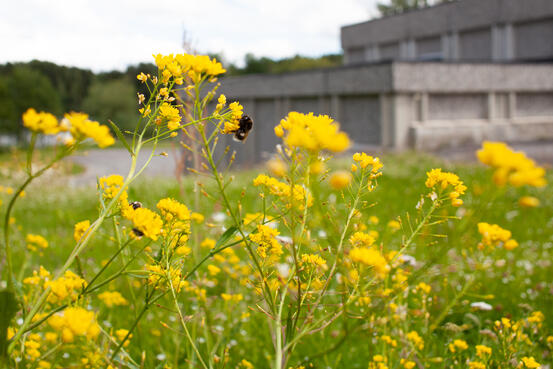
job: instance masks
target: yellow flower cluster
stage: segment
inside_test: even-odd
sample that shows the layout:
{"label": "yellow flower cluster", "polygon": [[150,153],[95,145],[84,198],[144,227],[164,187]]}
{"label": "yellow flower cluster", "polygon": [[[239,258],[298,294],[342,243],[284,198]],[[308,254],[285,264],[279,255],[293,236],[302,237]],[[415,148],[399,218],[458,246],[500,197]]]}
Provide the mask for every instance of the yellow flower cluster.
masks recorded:
{"label": "yellow flower cluster", "polygon": [[97,143],[100,148],[104,148],[108,146],[113,145],[115,141],[108,127],[104,125],[100,125],[98,122],[89,120],[87,114],[72,112],[65,114],[65,117],[70,124],[69,130],[75,140],[79,141],[87,138],[91,138]]}
{"label": "yellow flower cluster", "polygon": [[337,171],[333,173],[330,177],[329,181],[331,187],[337,190],[340,190],[347,187],[351,182],[352,180],[352,174],[347,171],[346,171],[340,170],[342,171]]}
{"label": "yellow flower cluster", "polygon": [[184,287],[185,287],[189,284],[183,279],[180,269],[172,267],[168,270],[159,265],[155,265],[147,264],[145,267],[148,272],[148,283],[158,288],[166,287],[162,285],[166,282],[168,287],[172,286],[175,291],[178,292]]}
{"label": "yellow flower cluster", "polygon": [[31,251],[36,251],[40,249],[44,249],[48,247],[48,241],[43,237],[39,235],[31,234],[27,234],[25,240],[27,244],[26,247]]}
{"label": "yellow flower cluster", "polygon": [[76,336],[84,337],[89,340],[94,339],[100,334],[100,328],[96,320],[96,317],[94,312],[86,310],[80,307],[69,307],[62,312],[55,314],[48,319],[48,324],[55,330],[61,333],[61,338],[64,343],[70,343],[74,342]]}
{"label": "yellow flower cluster", "polygon": [[250,240],[258,245],[257,250],[258,255],[268,263],[271,264],[277,261],[282,253],[283,255],[282,247],[275,237],[280,233],[275,229],[273,229],[268,226],[264,225],[257,225],[257,233],[250,233],[248,236]]}
{"label": "yellow flower cluster", "polygon": [[77,141],[81,141],[87,138],[91,138],[97,143],[100,148],[104,148],[113,144],[115,141],[108,127],[104,125],[100,125],[98,122],[89,120],[87,114],[73,112],[65,114],[65,120],[60,123],[53,114],[42,112],[37,113],[35,109],[30,108],[22,115],[23,125],[34,132],[47,134],[50,135],[70,131],[72,138],[65,143],[70,145]]}
{"label": "yellow flower cluster", "polygon": [[90,222],[89,220],[85,220],[75,224],[74,229],[74,238],[76,242],[80,242],[79,241],[84,235],[90,226]]}
{"label": "yellow flower cluster", "polygon": [[[352,156],[353,160],[357,162],[359,166],[363,169],[365,169],[369,166],[371,166],[371,180],[381,175],[382,174],[378,172],[383,168],[383,164],[378,157],[373,157],[363,152],[361,153],[356,153]],[[354,165],[352,167],[352,171],[356,171],[358,166]]]}
{"label": "yellow flower cluster", "polygon": [[233,102],[229,104],[230,115],[229,118],[225,121],[224,125],[224,129],[222,131],[223,134],[230,134],[236,132],[239,128],[239,121],[243,115],[243,106],[237,102]]}
{"label": "yellow flower cluster", "polygon": [[476,354],[478,357],[483,359],[492,354],[492,350],[490,347],[483,345],[477,345],[475,346],[476,350]]}
{"label": "yellow flower cluster", "polygon": [[302,266],[303,265],[317,267],[324,267],[326,266],[326,262],[323,258],[318,255],[314,254],[302,254],[301,259]]}
{"label": "yellow flower cluster", "polygon": [[287,117],[281,120],[280,124],[276,126],[274,130],[276,135],[283,138],[284,143],[291,148],[302,148],[312,152],[317,152],[321,150],[327,150],[333,152],[342,152],[350,147],[350,141],[346,133],[340,131],[339,124],[327,115],[320,115],[316,116],[312,113],[306,114],[295,112],[290,112]]}
{"label": "yellow flower cluster", "polygon": [[156,213],[146,208],[138,208],[129,213],[130,219],[133,224],[134,230],[138,231],[139,235],[142,236],[143,235],[155,241],[157,240],[162,230],[163,222],[160,216]]}
{"label": "yellow flower cluster", "polygon": [[510,237],[512,236],[510,231],[502,228],[496,224],[489,224],[481,221],[478,225],[478,231],[482,236],[482,240],[478,246],[480,250],[486,247],[491,248],[498,247],[502,245],[506,250],[511,250],[518,247],[518,242]]}
{"label": "yellow flower cluster", "polygon": [[124,178],[120,175],[112,175],[105,177],[101,177],[99,180],[99,186],[102,191],[104,199],[110,199],[114,198],[119,191],[121,187],[124,183]]}
{"label": "yellow flower cluster", "polygon": [[422,350],[424,347],[424,341],[422,337],[416,331],[412,331],[408,333],[407,333],[406,337],[418,350]]}
{"label": "yellow flower cluster", "polygon": [[453,353],[460,352],[464,351],[468,349],[468,345],[466,341],[459,339],[455,339],[453,342],[448,345],[449,350]]}
{"label": "yellow flower cluster", "polygon": [[40,335],[35,333],[32,333],[28,335],[24,345],[25,349],[25,352],[31,361],[35,361],[37,359],[41,356],[39,349],[41,345],[41,343],[40,343],[42,339]]}
{"label": "yellow flower cluster", "polygon": [[241,294],[231,294],[223,293],[222,292],[221,297],[224,301],[234,302],[235,303],[239,302],[243,300],[243,295]]}
{"label": "yellow flower cluster", "polygon": [[350,244],[354,247],[368,247],[372,246],[375,242],[376,240],[374,236],[374,234],[369,234],[362,232],[357,232],[350,236],[349,240]]}
{"label": "yellow flower cluster", "polygon": [[541,365],[532,357],[524,357],[520,360],[522,360],[522,365],[523,363],[525,368],[534,369],[539,368]]}
{"label": "yellow flower cluster", "polygon": [[159,108],[159,114],[156,119],[155,123],[159,126],[165,124],[169,130],[174,130],[179,128],[181,119],[180,113],[178,108],[164,101]]}
{"label": "yellow flower cluster", "polygon": [[171,198],[164,198],[159,201],[156,206],[160,211],[163,217],[167,222],[171,222],[173,220],[182,220],[180,221],[190,220],[191,218],[190,212],[187,206]]}
{"label": "yellow flower cluster", "polygon": [[171,54],[166,56],[158,54],[154,55],[155,61],[159,71],[162,82],[167,83],[172,76],[177,84],[182,84],[184,76],[188,75],[196,84],[204,75],[211,79],[226,72],[221,63],[218,62],[214,59],[210,59],[209,56],[202,55],[179,54],[175,55]]}
{"label": "yellow flower cluster", "polygon": [[120,306],[127,305],[127,301],[119,292],[115,291],[111,292],[112,291],[106,291],[98,295],[98,297],[106,306],[110,308],[114,306]]}
{"label": "yellow flower cluster", "polygon": [[352,261],[360,263],[369,266],[373,267],[376,273],[381,276],[387,274],[390,268],[389,267],[386,258],[377,250],[373,248],[361,247],[355,247],[350,250],[349,255]]}
{"label": "yellow flower cluster", "polygon": [[37,112],[34,108],[30,108],[22,115],[23,125],[32,131],[37,132],[41,132],[48,135],[57,134],[63,130],[55,116],[49,113],[45,112]]}
{"label": "yellow flower cluster", "polygon": [[514,152],[507,144],[500,142],[493,142],[485,141],[481,149],[477,153],[477,157],[482,163],[495,168],[493,179],[497,186],[502,186],[508,183],[516,187],[527,185],[537,187],[542,187],[546,185],[545,174],[545,170],[541,167],[537,166],[535,162],[529,158],[522,152]]}
{"label": "yellow flower cluster", "polygon": [[45,289],[49,287],[51,288],[51,292],[48,298],[48,302],[53,303],[58,303],[63,301],[67,299],[74,300],[78,297],[78,294],[82,288],[86,287],[87,284],[86,281],[71,271],[67,270],[62,276],[56,279],[51,281],[45,279],[44,286]]}
{"label": "yellow flower cluster", "polygon": [[275,178],[260,174],[253,181],[253,185],[257,187],[261,185],[266,186],[271,194],[280,198],[284,201],[290,201],[300,209],[304,209],[304,204],[307,203],[307,208],[313,205],[313,199],[311,194],[307,192],[305,188],[298,184],[294,185],[293,190],[291,186],[285,183],[279,181]]}
{"label": "yellow flower cluster", "polygon": [[448,172],[444,172],[439,168],[433,169],[429,172],[427,172],[427,179],[425,183],[427,188],[436,189],[439,191],[446,191],[450,187],[448,194],[452,206],[460,206],[464,203],[459,197],[464,194],[467,188],[466,187],[456,174]]}

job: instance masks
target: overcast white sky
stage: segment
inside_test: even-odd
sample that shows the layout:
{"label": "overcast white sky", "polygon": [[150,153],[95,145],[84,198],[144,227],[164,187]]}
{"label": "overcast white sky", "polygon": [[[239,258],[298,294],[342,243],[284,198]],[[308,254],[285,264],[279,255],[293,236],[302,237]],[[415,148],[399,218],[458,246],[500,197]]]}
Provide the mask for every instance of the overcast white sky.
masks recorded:
{"label": "overcast white sky", "polygon": [[240,63],[246,53],[251,52],[256,56],[285,57],[300,53],[304,55],[315,56],[340,51],[339,28],[343,25],[364,21],[375,15],[375,0],[177,0],[170,1],[135,0],[7,0],[2,3],[0,15],[0,63],[37,59],[51,61],[59,64],[89,68],[95,71],[124,69],[127,65],[151,61],[153,53],[182,53],[183,34],[185,30],[195,46],[200,52],[222,52],[227,60]]}

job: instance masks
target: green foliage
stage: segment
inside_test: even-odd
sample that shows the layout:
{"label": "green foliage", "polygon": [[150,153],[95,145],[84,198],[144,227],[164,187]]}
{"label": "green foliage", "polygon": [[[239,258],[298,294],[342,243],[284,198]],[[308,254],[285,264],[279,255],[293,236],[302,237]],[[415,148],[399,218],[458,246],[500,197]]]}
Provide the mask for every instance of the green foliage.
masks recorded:
{"label": "green foliage", "polygon": [[305,70],[310,69],[334,67],[338,66],[342,64],[342,54],[330,54],[315,58],[296,55],[290,58],[285,58],[277,60],[266,57],[257,58],[252,54],[247,54],[245,57],[245,66],[240,68],[232,64],[226,67],[228,71],[228,75],[236,75],[253,74],[266,73],[275,74]]}
{"label": "green foliage", "polygon": [[90,89],[89,94],[83,103],[83,110],[89,114],[94,119],[99,121],[104,124],[110,119],[122,129],[134,129],[138,116],[137,110],[138,106],[135,89],[129,79],[124,76],[116,79],[104,81],[98,80],[93,83]]}
{"label": "green foliage", "polygon": [[26,65],[14,65],[9,68],[9,73],[0,73],[0,131],[12,133],[20,134],[23,128],[20,122],[22,113],[30,107],[40,110],[48,111],[54,114],[62,114],[62,104],[60,96],[58,92],[47,77],[41,72]]}
{"label": "green foliage", "polygon": [[428,0],[386,0],[388,1],[378,3],[377,7],[379,11],[382,16],[388,16],[401,13],[412,10],[418,9],[451,1],[454,0],[434,0],[436,1]]}
{"label": "green foliage", "polygon": [[15,295],[12,291],[6,290],[2,290],[0,293],[0,315],[3,319],[0,319],[0,364],[6,359],[7,353],[7,331],[11,321],[16,314],[18,310],[18,304],[16,300]]}

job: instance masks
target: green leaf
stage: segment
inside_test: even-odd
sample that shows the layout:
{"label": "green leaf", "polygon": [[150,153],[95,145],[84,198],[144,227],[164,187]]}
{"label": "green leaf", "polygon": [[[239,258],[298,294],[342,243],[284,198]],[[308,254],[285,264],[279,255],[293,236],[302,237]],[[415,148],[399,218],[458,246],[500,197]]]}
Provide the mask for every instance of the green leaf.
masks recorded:
{"label": "green leaf", "polygon": [[7,290],[0,291],[0,317],[2,317],[0,320],[0,362],[6,361],[4,360],[7,359],[7,346],[8,348],[7,332],[9,325],[11,321],[15,316],[18,310],[18,303],[15,296],[15,292]]}
{"label": "green leaf", "polygon": [[111,126],[119,140],[120,140],[131,155],[134,156],[134,153],[129,145],[126,140],[123,134],[119,128],[113,121],[109,120],[108,121]]}
{"label": "green leaf", "polygon": [[215,251],[216,250],[221,246],[225,244],[231,238],[235,235],[238,230],[238,227],[234,226],[232,226],[224,232],[221,236],[217,241],[214,247]]}

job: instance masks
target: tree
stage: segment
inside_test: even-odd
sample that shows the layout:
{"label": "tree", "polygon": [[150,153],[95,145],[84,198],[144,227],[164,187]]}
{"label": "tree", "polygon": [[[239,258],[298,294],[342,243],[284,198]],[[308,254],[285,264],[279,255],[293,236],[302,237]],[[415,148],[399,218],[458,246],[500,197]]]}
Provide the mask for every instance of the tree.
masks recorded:
{"label": "tree", "polygon": [[115,123],[122,129],[134,129],[136,123],[138,118],[138,103],[134,86],[127,77],[124,76],[117,79],[108,80],[102,79],[98,79],[92,84],[87,97],[83,103],[84,111],[88,113],[92,119],[100,121],[103,124],[107,124],[107,119],[111,120]]}
{"label": "tree", "polygon": [[20,135],[23,129],[21,122],[21,117],[24,111],[31,107],[35,108],[38,111],[43,110],[59,116],[62,112],[62,106],[61,99],[59,94],[50,81],[44,74],[25,65],[15,65],[10,68],[10,72],[0,74],[0,130],[4,132],[15,133]]}
{"label": "tree", "polygon": [[381,2],[377,4],[377,8],[382,16],[387,16],[401,13],[412,10],[426,7],[446,2],[452,1],[454,0],[389,0],[385,2]]}

